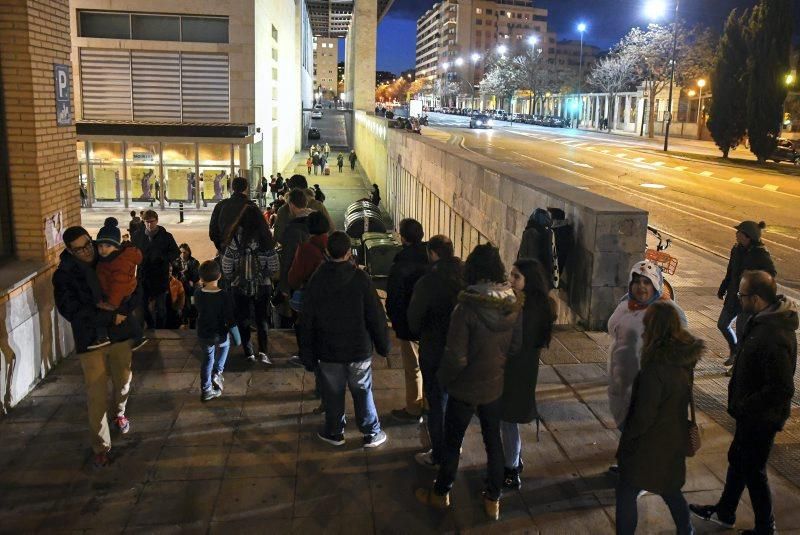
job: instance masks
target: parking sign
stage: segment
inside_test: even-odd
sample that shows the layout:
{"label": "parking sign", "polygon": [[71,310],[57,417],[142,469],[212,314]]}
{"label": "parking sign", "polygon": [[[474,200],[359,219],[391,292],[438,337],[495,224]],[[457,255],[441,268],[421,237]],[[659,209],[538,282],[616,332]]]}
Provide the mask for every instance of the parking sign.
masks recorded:
{"label": "parking sign", "polygon": [[70,85],[69,65],[54,64],[54,76],[55,90],[56,110],[57,126],[68,126],[72,125],[72,120],[70,108]]}

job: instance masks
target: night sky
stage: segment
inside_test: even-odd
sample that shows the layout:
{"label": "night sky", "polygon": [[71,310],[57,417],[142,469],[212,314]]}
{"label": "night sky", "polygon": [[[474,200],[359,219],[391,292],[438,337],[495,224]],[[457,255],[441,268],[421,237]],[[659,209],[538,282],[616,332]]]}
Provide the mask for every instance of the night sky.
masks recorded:
{"label": "night sky", "polygon": [[[585,35],[585,42],[607,48],[614,45],[632,26],[648,24],[641,12],[646,0],[534,0],[534,6],[548,8],[548,30],[557,32],[559,39],[580,38],[575,28],[578,22],[585,21],[589,27]],[[395,0],[391,9],[378,28],[378,69],[398,73],[415,65],[416,20],[437,0]],[[737,7],[748,7],[756,4],[757,0],[684,0],[681,5],[681,17],[691,23],[702,23],[720,31],[731,10]],[[800,29],[800,1],[794,1],[796,34]]]}

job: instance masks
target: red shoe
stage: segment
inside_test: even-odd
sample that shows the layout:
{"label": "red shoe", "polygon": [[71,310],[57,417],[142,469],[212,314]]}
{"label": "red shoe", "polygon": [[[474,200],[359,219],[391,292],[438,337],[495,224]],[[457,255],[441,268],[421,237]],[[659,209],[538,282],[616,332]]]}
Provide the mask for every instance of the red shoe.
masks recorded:
{"label": "red shoe", "polygon": [[115,424],[117,428],[121,434],[127,434],[130,430],[130,423],[128,419],[123,415],[119,416],[115,419]]}

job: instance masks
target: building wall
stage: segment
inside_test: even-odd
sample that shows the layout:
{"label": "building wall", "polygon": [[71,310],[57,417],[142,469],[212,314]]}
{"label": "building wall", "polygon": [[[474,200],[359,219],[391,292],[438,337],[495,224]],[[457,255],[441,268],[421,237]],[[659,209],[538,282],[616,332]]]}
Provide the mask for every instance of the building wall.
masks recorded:
{"label": "building wall", "polygon": [[334,96],[338,94],[337,87],[337,76],[338,54],[339,38],[330,38],[316,37],[314,47],[314,84],[316,89],[325,93],[333,93]]}

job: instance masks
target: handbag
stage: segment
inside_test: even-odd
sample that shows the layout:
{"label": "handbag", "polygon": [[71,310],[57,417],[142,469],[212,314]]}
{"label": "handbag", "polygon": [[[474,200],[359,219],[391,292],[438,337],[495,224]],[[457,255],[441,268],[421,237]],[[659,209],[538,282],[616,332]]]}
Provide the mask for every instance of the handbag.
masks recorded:
{"label": "handbag", "polygon": [[701,447],[701,439],[699,426],[697,425],[695,411],[695,406],[693,394],[693,381],[694,375],[692,372],[692,380],[690,384],[690,419],[688,422],[687,458],[695,456]]}

